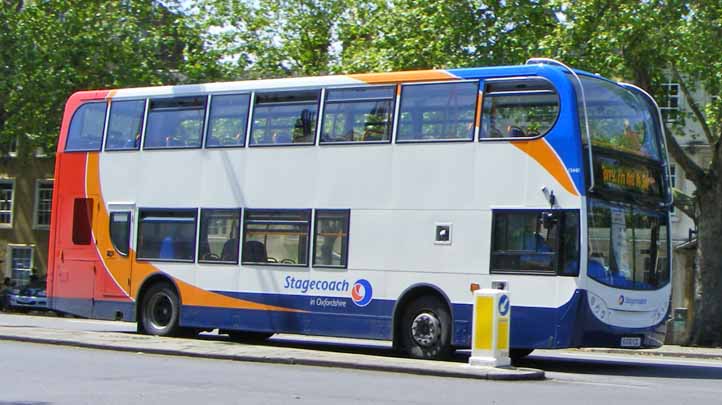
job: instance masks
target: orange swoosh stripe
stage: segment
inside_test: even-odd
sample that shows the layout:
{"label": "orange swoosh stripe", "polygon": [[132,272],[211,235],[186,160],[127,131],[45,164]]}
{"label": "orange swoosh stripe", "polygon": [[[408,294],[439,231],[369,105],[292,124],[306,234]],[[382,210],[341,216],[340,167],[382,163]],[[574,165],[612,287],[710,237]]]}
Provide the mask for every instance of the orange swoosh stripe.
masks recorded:
{"label": "orange swoosh stripe", "polygon": [[365,82],[369,84],[375,84],[422,81],[438,81],[453,80],[458,78],[443,70],[420,70],[418,71],[392,72],[388,73],[379,73],[357,74],[347,75],[347,77]]}
{"label": "orange swoosh stripe", "polygon": [[[86,177],[86,189],[88,194],[99,198],[99,209],[93,221],[93,231],[99,256],[103,261],[105,268],[127,296],[136,299],[142,282],[152,275],[161,271],[150,263],[143,261],[139,262],[135,260],[136,252],[131,249],[127,258],[121,259],[107,259],[104,253],[110,250],[114,251],[109,232],[109,215],[103,198],[99,176],[99,153],[88,153]],[[183,304],[187,305],[256,310],[267,310],[287,312],[308,312],[291,308],[273,306],[234,298],[201,289],[174,277]],[[132,285],[128,285],[119,281],[132,279]],[[131,276],[129,262],[132,262],[133,271]]]}
{"label": "orange swoosh stripe", "polygon": [[523,151],[540,164],[558,181],[563,188],[573,195],[578,196],[577,190],[570,177],[566,168],[550,145],[543,139],[526,141],[512,141],[511,144]]}

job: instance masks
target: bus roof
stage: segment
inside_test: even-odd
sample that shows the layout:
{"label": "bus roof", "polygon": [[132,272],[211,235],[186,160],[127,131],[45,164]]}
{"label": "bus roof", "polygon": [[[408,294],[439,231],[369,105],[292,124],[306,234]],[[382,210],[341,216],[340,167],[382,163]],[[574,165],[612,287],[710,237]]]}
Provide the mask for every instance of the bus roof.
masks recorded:
{"label": "bus roof", "polygon": [[[151,96],[164,97],[198,94],[241,92],[259,90],[285,90],[334,86],[350,86],[392,84],[400,83],[474,79],[494,76],[499,77],[535,74],[543,70],[552,69],[560,71],[565,69],[558,66],[542,64],[483,67],[405,71],[382,73],[373,73],[300,77],[272,79],[265,79],[168,86],[157,86],[106,90],[107,98],[118,99],[147,97]],[[89,92],[83,91],[75,93],[74,97],[91,98]],[[600,77],[587,72],[576,71],[581,74]]]}

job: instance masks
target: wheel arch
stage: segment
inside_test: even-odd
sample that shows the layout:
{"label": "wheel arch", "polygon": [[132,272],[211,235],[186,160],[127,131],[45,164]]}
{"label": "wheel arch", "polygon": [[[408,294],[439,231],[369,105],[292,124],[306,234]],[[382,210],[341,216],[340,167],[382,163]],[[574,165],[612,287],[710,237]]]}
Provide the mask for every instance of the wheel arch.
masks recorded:
{"label": "wheel arch", "polygon": [[392,340],[393,348],[396,349],[399,347],[399,333],[400,325],[404,308],[415,299],[426,295],[435,296],[445,303],[449,312],[451,327],[450,333],[453,337],[454,329],[454,315],[452,310],[451,301],[444,291],[436,285],[428,283],[418,283],[408,287],[402,292],[394,305],[392,316]]}
{"label": "wheel arch", "polygon": [[136,296],[135,315],[135,321],[138,323],[138,332],[144,332],[141,320],[141,313],[143,301],[146,293],[154,285],[162,283],[166,283],[174,289],[179,301],[179,321],[180,319],[180,311],[182,311],[182,303],[183,301],[177,284],[173,278],[167,274],[159,272],[160,273],[155,273],[149,276],[142,282],[140,287]]}

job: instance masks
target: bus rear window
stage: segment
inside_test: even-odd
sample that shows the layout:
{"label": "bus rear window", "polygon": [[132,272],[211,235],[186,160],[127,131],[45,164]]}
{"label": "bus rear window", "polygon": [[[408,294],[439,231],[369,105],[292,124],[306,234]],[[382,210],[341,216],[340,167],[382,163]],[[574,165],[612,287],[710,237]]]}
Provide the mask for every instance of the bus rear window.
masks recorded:
{"label": "bus rear window", "polygon": [[399,126],[397,138],[398,142],[445,140],[473,140],[478,90],[478,82],[456,82],[452,83],[419,84],[402,86],[401,103],[399,113]]}
{"label": "bus rear window", "polygon": [[106,102],[93,102],[81,105],[74,114],[69,127],[68,136],[65,148],[65,151],[99,151],[101,146],[106,114]]}

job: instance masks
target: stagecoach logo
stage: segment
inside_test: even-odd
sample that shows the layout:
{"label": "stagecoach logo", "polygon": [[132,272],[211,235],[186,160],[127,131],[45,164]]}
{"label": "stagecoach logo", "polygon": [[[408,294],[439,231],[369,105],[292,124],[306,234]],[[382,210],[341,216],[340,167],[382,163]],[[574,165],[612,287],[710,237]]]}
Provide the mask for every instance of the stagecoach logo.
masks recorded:
{"label": "stagecoach logo", "polygon": [[625,303],[629,305],[643,305],[648,303],[646,302],[648,302],[646,298],[633,298],[625,297],[624,295],[620,295],[618,299],[618,303],[620,306],[625,304]]}
{"label": "stagecoach logo", "polygon": [[505,316],[508,314],[510,305],[509,304],[509,299],[507,295],[502,295],[499,300],[498,303],[498,309],[499,313],[501,316]]}
{"label": "stagecoach logo", "polygon": [[354,284],[351,293],[354,304],[360,307],[363,307],[369,304],[372,299],[372,287],[369,281],[364,279],[358,279]]}
{"label": "stagecoach logo", "polygon": [[[332,292],[343,292],[347,293],[350,289],[352,302],[359,307],[367,306],[371,302],[373,295],[373,291],[371,283],[365,279],[358,279],[352,286],[347,280],[336,280],[332,281],[326,280],[299,279],[289,275],[285,277],[284,284],[285,289],[298,291],[303,294],[312,294]],[[347,301],[330,301],[319,297],[313,300],[312,306],[321,306],[326,307],[330,306],[339,307],[343,307]]]}

